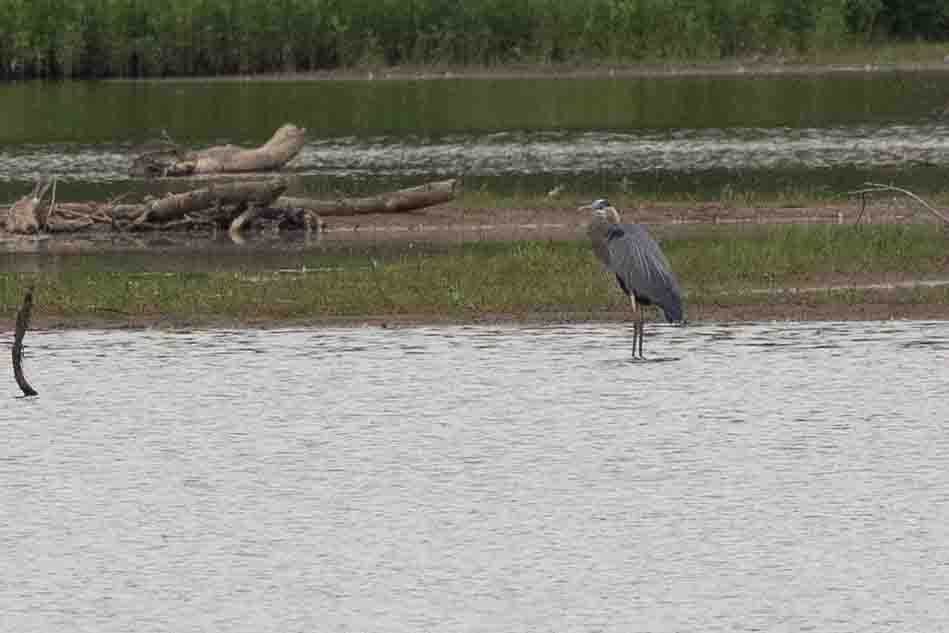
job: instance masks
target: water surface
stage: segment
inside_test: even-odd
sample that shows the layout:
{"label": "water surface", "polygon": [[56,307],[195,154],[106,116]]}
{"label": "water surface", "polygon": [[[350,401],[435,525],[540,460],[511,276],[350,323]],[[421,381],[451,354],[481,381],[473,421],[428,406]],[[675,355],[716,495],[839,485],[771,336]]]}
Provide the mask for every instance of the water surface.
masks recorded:
{"label": "water surface", "polygon": [[503,193],[543,193],[558,186],[581,195],[626,191],[652,195],[678,193],[717,197],[725,187],[765,192],[841,192],[866,180],[894,180],[924,192],[943,189],[942,172],[949,161],[945,114],[949,99],[949,74],[935,71],[762,76],[473,79],[291,82],[287,81],[16,83],[0,86],[0,98],[8,115],[0,123],[0,196],[9,199],[21,194],[38,172],[60,177],[65,197],[99,197],[148,187],[127,175],[129,162],[141,143],[160,137],[165,131],[181,143],[197,147],[226,142],[254,145],[264,142],[277,127],[288,120],[309,129],[309,142],[289,170],[300,178],[298,188],[318,194],[366,193],[445,176],[464,176],[468,187]]}
{"label": "water surface", "polygon": [[11,380],[0,416],[0,606],[6,629],[21,631],[275,631],[800,630],[937,630],[949,620],[944,591],[949,581],[949,491],[947,421],[949,330],[947,322],[858,322],[649,328],[646,352],[661,363],[629,361],[630,330],[624,326],[348,328],[279,331],[77,332],[31,333],[27,371],[41,397],[15,399]]}

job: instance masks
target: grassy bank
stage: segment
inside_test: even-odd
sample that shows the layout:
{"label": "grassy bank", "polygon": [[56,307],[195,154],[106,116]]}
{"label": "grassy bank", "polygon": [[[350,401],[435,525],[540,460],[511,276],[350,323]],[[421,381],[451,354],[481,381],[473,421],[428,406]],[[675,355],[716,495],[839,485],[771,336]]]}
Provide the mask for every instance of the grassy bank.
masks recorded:
{"label": "grassy bank", "polygon": [[949,6],[934,0],[907,3],[896,0],[699,0],[469,0],[461,3],[442,0],[394,0],[366,2],[343,0],[178,0],[171,2],[112,0],[0,0],[0,76],[146,76],[295,71],[361,66],[420,64],[489,65],[516,63],[608,63],[650,60],[711,60],[759,54],[791,56],[861,48],[882,42],[945,39],[949,34]]}
{"label": "grassy bank", "polygon": [[[750,187],[732,186],[725,185],[701,197],[687,191],[646,189],[631,191],[618,191],[607,182],[598,193],[609,197],[614,206],[634,215],[638,208],[651,205],[687,209],[705,205],[716,205],[723,210],[755,208],[766,209],[793,208],[813,208],[831,205],[860,205],[860,196],[848,195],[848,191],[862,189],[865,183],[858,180],[851,188],[831,189],[821,184],[810,186],[804,184],[784,187],[777,191],[764,191]],[[499,193],[485,189],[462,190],[454,205],[466,209],[531,209],[539,211],[574,209],[591,201],[597,194],[584,195],[568,192],[552,197],[544,193],[523,192]],[[887,205],[902,205],[916,210],[920,217],[927,217],[927,210],[901,194],[868,194],[866,201],[869,209],[881,208]],[[949,189],[926,191],[924,186],[910,186],[910,190],[922,196],[927,203],[938,208],[949,207]]]}
{"label": "grassy bank", "polygon": [[[529,241],[521,242],[477,242],[455,245],[314,254],[303,271],[287,272],[128,273],[104,271],[93,259],[57,275],[0,274],[0,306],[12,318],[27,283],[36,283],[36,318],[67,321],[88,319],[177,323],[197,323],[392,318],[472,320],[490,316],[585,315],[595,318],[625,313],[626,305],[618,290],[592,257],[587,241]],[[930,226],[787,226],[724,232],[706,229],[664,241],[664,247],[680,277],[690,317],[696,320],[713,313],[715,307],[749,308],[780,303],[839,306],[844,315],[864,301],[881,301],[881,292],[851,289],[829,292],[772,295],[748,290],[828,283],[845,285],[892,278],[949,276],[949,239]],[[949,289],[937,288],[884,292],[882,301],[896,306],[935,305],[949,313]]]}

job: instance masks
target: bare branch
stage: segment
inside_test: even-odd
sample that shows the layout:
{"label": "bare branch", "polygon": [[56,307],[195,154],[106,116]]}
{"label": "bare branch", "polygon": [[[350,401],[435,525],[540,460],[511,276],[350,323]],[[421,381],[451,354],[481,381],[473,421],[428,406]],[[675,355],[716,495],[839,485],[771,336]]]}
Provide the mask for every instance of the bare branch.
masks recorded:
{"label": "bare branch", "polygon": [[[909,197],[915,201],[939,219],[945,224],[949,224],[949,217],[935,208],[919,196],[911,191],[895,186],[876,183],[866,182],[863,189],[848,192],[848,195],[859,195],[864,196],[870,193],[880,193],[893,192],[900,193]],[[863,215],[863,207],[857,221],[858,223]]]}
{"label": "bare branch", "polygon": [[52,183],[52,189],[50,206],[44,224],[45,225],[53,215],[55,211],[56,207],[56,195],[57,179],[54,175]]}
{"label": "bare branch", "polygon": [[18,311],[16,320],[14,341],[12,349],[12,358],[15,380],[25,396],[35,396],[39,393],[29,384],[24,375],[22,369],[23,347],[23,340],[29,325],[33,300],[33,289],[31,285],[27,289],[21,309]]}

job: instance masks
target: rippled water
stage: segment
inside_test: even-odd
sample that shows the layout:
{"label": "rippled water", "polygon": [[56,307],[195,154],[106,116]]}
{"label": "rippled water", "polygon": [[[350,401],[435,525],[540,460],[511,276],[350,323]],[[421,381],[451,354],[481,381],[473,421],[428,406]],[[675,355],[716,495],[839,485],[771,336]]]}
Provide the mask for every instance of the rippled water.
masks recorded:
{"label": "rippled water", "polygon": [[[605,171],[634,177],[655,172],[700,172],[718,169],[730,170],[853,167],[875,168],[892,166],[949,165],[949,126],[933,123],[915,126],[824,128],[720,129],[625,133],[590,132],[578,134],[561,132],[499,133],[483,136],[453,136],[439,139],[382,137],[366,139],[351,137],[310,141],[287,169],[298,176],[341,178],[403,177],[498,176],[522,174],[568,175]],[[0,174],[12,180],[29,180],[35,172],[56,175],[64,181],[127,181],[131,147],[37,145],[20,147],[0,156]]]}
{"label": "rippled water", "polygon": [[0,97],[10,115],[0,122],[0,201],[20,196],[39,172],[60,178],[62,199],[107,197],[132,190],[166,188],[129,178],[127,168],[142,142],[167,134],[194,148],[226,142],[257,146],[286,120],[308,128],[310,140],[289,170],[300,178],[295,186],[315,193],[370,193],[431,178],[462,176],[470,188],[493,192],[544,193],[556,186],[582,196],[632,190],[646,195],[681,192],[701,197],[718,196],[725,186],[759,192],[845,191],[867,180],[895,180],[922,193],[943,190],[949,157],[949,72],[905,72],[759,76],[724,76],[412,81],[28,83],[0,86]]}
{"label": "rippled water", "polygon": [[42,396],[16,399],[11,382],[0,415],[0,614],[10,631],[425,631],[937,630],[947,622],[949,487],[947,419],[949,324],[944,321],[651,327],[646,349],[658,362],[629,362],[630,331],[624,326],[351,328],[280,331],[30,333],[28,375]]}

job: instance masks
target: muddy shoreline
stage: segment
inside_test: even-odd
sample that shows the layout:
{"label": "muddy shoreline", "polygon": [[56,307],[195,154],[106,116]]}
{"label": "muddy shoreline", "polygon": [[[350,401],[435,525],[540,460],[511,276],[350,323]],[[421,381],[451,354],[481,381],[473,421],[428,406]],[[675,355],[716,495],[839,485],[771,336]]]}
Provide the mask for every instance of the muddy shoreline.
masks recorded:
{"label": "muddy shoreline", "polygon": [[[224,319],[194,320],[159,317],[133,317],[126,319],[36,317],[31,325],[32,332],[75,330],[142,330],[153,329],[169,331],[236,329],[301,329],[353,327],[403,328],[433,326],[481,325],[518,325],[551,326],[561,324],[630,322],[628,312],[610,311],[597,313],[579,312],[557,312],[514,314],[480,314],[467,317],[428,315],[376,315],[361,317],[328,317],[301,319]],[[690,305],[689,324],[764,322],[775,321],[828,321],[949,320],[949,306],[938,304],[908,304],[887,302],[882,292],[878,301],[859,304],[814,304],[805,299],[764,305]],[[13,332],[14,319],[0,319],[0,332]]]}
{"label": "muddy shoreline", "polygon": [[[929,282],[946,280],[921,279],[899,272],[845,276],[838,274],[803,274],[774,288],[746,288],[735,294],[708,295],[690,302],[686,296],[687,317],[692,323],[801,320],[814,321],[911,319],[920,320],[949,319],[949,305],[937,297],[928,302],[924,296],[912,296],[916,282],[924,292]],[[278,253],[317,247],[326,243],[410,241],[456,243],[473,240],[508,241],[531,239],[582,239],[587,218],[572,208],[472,208],[448,204],[422,213],[327,219],[327,232],[313,243],[277,242],[256,243],[252,238],[242,245],[225,244],[223,248],[232,252],[264,248]],[[628,321],[628,311],[621,309],[594,313],[569,311],[542,312],[455,314],[370,314],[339,317],[288,318],[263,316],[251,319],[221,318],[206,314],[188,320],[148,314],[67,317],[45,316],[39,303],[32,330],[157,328],[162,330],[256,328],[267,329],[326,327],[400,327],[467,324],[544,324]],[[625,211],[626,217],[649,224],[660,237],[672,237],[677,231],[734,230],[744,227],[782,223],[819,223],[852,224],[861,212],[859,203],[800,207],[729,207],[713,203],[692,205],[646,203]],[[137,250],[167,252],[175,236],[149,236],[161,246],[150,246],[148,242],[90,242],[79,236],[58,237],[40,242],[28,237],[0,246],[9,252],[63,255]],[[930,223],[934,231],[940,230],[930,216],[900,200],[875,204],[864,210],[863,221],[886,223]],[[183,236],[180,250],[200,250],[208,245],[207,239]],[[12,331],[13,315],[5,315],[0,321],[2,331]],[[842,296],[849,290],[861,292],[859,301]],[[874,286],[896,284],[890,288]]]}
{"label": "muddy shoreline", "polygon": [[324,81],[341,81],[485,79],[489,80],[551,78],[577,79],[614,78],[648,78],[698,76],[745,76],[848,74],[862,73],[949,72],[949,61],[930,61],[881,63],[873,62],[870,55],[865,62],[840,63],[807,63],[760,56],[726,61],[591,65],[539,64],[520,64],[489,67],[446,65],[374,67],[298,72],[198,76],[194,77],[114,78],[105,81],[122,82],[192,83],[268,81],[277,82]]}
{"label": "muddy shoreline", "polygon": [[[323,231],[316,235],[289,233],[278,235],[249,234],[238,244],[230,244],[226,232],[210,233],[175,231],[139,233],[117,233],[111,232],[44,235],[14,235],[0,231],[0,253],[39,253],[58,255],[157,250],[204,251],[209,248],[267,249],[293,251],[328,243],[370,243],[414,241],[438,243],[454,243],[479,240],[506,241],[537,239],[575,239],[583,237],[587,215],[578,212],[573,204],[546,208],[473,206],[454,203],[434,207],[413,213],[368,215],[323,218]],[[736,206],[710,202],[693,204],[644,202],[635,207],[623,207],[624,218],[651,226],[661,235],[673,235],[678,231],[726,230],[777,224],[853,224],[857,222],[895,224],[928,223],[938,230],[932,216],[903,198],[877,199],[863,208],[856,202],[799,206]]]}
{"label": "muddy shoreline", "polygon": [[[920,278],[904,273],[865,273],[857,275],[829,274],[802,274],[782,284],[766,288],[750,287],[735,291],[694,298],[685,297],[687,323],[734,323],[772,321],[844,321],[949,320],[949,303],[937,301],[926,302],[911,296],[914,291],[931,292],[949,288],[949,276],[934,278]],[[101,316],[56,317],[44,315],[34,316],[31,328],[34,332],[82,329],[109,330],[142,329],[174,330],[327,328],[342,327],[380,327],[384,328],[469,325],[525,325],[546,326],[562,324],[609,322],[630,322],[630,312],[625,306],[597,311],[574,311],[565,306],[563,310],[504,313],[491,312],[458,314],[412,313],[378,313],[361,315],[300,317],[258,316],[251,318],[202,316],[191,318],[179,318],[153,314],[120,314],[104,311]],[[12,332],[16,319],[5,315],[0,320],[0,331]],[[659,314],[652,311],[648,317],[650,323],[662,322]],[[861,293],[858,302],[846,296],[850,292]]]}
{"label": "muddy shoreline", "polygon": [[[460,238],[509,240],[530,239],[565,239],[582,236],[588,217],[573,206],[542,208],[526,208],[468,207],[457,205],[443,205],[416,214],[382,215],[347,218],[325,217],[325,237],[334,240],[362,240],[382,237],[453,241]],[[693,204],[644,202],[634,207],[622,207],[623,219],[658,227],[665,232],[677,228],[701,230],[707,228],[714,230],[730,227],[781,224],[853,224],[858,222],[898,224],[929,223],[935,225],[933,217],[915,205],[899,198],[880,199],[870,202],[863,208],[859,202],[845,202],[802,206],[739,206],[710,202]]]}

